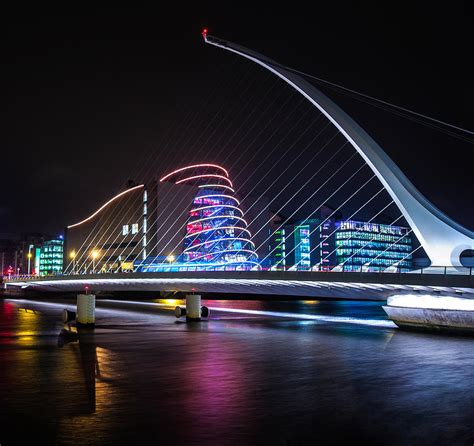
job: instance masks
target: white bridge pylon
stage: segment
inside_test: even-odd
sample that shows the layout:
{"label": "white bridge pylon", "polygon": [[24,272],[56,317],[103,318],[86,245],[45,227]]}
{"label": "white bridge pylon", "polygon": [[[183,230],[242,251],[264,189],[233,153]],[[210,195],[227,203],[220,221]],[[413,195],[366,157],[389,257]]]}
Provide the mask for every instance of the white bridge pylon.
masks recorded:
{"label": "white bridge pylon", "polygon": [[253,51],[230,42],[211,36],[204,32],[203,36],[206,43],[216,46],[244,57],[260,65],[276,75],[286,82],[307,99],[329,119],[359,153],[381,182],[399,208],[415,234],[431,261],[431,266],[442,266],[461,267],[460,256],[463,251],[469,249],[474,249],[474,232],[467,229],[454,221],[433,205],[427,198],[423,196],[390,158],[368,133],[359,126],[353,119],[331,100],[314,86],[301,77],[277,63]]}

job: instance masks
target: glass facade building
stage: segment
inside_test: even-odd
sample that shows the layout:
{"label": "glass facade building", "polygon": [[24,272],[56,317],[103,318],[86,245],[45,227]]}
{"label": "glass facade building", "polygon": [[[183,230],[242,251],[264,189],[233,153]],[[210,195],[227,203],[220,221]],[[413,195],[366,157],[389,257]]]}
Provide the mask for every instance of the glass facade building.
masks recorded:
{"label": "glass facade building", "polygon": [[272,235],[268,256],[270,269],[276,269],[330,271],[335,268],[347,271],[381,271],[391,267],[404,272],[412,270],[412,240],[409,234],[409,228],[398,226],[350,220],[349,221],[329,218],[287,222]]}
{"label": "glass facade building", "polygon": [[309,269],[311,265],[310,254],[311,249],[310,242],[310,225],[302,225],[296,227],[294,232],[295,242],[295,262],[302,270]]}
{"label": "glass facade building", "polygon": [[403,273],[412,269],[412,241],[407,227],[388,225],[350,220],[336,222],[335,245],[336,265],[344,264],[344,271],[379,271],[391,267],[398,267]]}
{"label": "glass facade building", "polygon": [[61,274],[63,269],[63,239],[51,239],[43,242],[35,251],[35,273],[41,276]]}
{"label": "glass facade building", "polygon": [[273,233],[269,230],[270,239],[268,246],[268,254],[262,267],[264,268],[268,267],[273,270],[281,270],[285,269],[300,270],[308,270],[319,261],[321,255],[320,240],[326,235],[326,228],[321,219],[316,218],[282,223]]}

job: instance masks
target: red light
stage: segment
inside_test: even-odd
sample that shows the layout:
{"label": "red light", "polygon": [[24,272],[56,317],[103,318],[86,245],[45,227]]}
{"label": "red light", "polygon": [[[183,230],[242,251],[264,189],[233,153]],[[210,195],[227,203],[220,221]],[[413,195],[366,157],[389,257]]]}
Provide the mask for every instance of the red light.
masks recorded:
{"label": "red light", "polygon": [[202,36],[205,38],[207,36],[208,30],[207,28],[204,28],[202,32]]}

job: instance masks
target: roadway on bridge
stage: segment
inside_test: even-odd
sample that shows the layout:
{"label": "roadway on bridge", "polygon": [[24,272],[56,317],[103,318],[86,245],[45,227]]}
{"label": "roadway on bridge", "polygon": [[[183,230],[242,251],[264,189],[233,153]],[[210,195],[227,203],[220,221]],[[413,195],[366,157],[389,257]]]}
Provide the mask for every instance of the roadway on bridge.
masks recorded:
{"label": "roadway on bridge", "polygon": [[188,293],[193,291],[208,294],[260,295],[289,296],[371,300],[384,300],[393,294],[406,293],[443,294],[469,298],[474,298],[474,279],[472,275],[438,274],[421,273],[415,274],[377,273],[286,271],[231,271],[227,272],[215,271],[198,271],[194,272],[164,273],[128,273],[62,276],[7,281],[7,289],[13,287],[17,290],[46,292],[50,293],[83,292],[86,287],[92,292],[137,291],[162,292],[178,291]]}

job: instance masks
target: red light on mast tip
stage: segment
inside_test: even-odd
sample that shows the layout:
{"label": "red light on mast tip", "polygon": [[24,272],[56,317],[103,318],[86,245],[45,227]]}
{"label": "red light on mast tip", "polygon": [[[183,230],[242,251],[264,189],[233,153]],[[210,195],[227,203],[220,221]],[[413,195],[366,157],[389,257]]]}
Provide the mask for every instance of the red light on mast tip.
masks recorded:
{"label": "red light on mast tip", "polygon": [[202,32],[202,36],[205,37],[207,36],[208,30],[207,28],[204,28]]}

